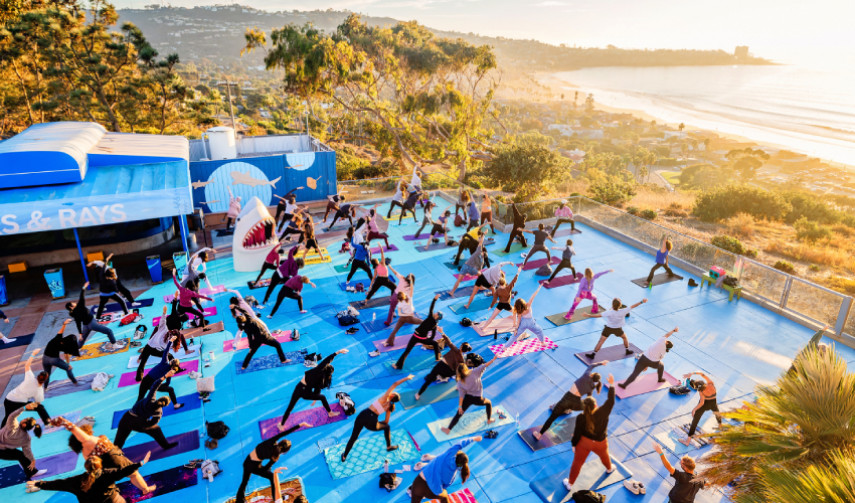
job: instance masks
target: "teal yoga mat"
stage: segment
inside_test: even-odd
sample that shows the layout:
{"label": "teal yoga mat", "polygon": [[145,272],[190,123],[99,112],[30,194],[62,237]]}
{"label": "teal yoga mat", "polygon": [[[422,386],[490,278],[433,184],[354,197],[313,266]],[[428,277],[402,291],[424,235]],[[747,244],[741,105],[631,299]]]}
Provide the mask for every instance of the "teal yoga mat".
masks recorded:
{"label": "teal yoga mat", "polygon": [[413,390],[399,393],[401,398],[400,402],[405,409],[409,409],[428,405],[453,398],[457,398],[458,394],[457,390],[456,381],[452,379],[445,383],[432,383],[420,397],[418,401],[415,400],[414,395],[417,390]]}
{"label": "teal yoga mat", "polygon": [[[495,422],[487,424],[486,412],[484,407],[473,406],[462,416],[453,430],[447,435],[441,431],[441,427],[447,427],[451,420],[451,417],[441,419],[428,424],[429,429],[437,441],[441,442],[471,435],[484,430],[493,429],[514,423],[514,420],[504,407],[498,406],[493,407],[492,415]],[[504,419],[500,419],[500,412],[504,415]]]}
{"label": "teal yoga mat", "polygon": [[482,291],[479,291],[469,308],[467,310],[465,307],[467,300],[453,305],[449,308],[456,314],[461,314],[472,313],[490,308],[490,305],[492,301],[492,296],[483,295]]}
{"label": "teal yoga mat", "polygon": [[336,480],[353,476],[382,468],[386,459],[393,465],[418,458],[418,450],[410,437],[405,431],[398,429],[392,432],[392,445],[398,445],[398,450],[387,452],[383,432],[375,432],[363,429],[359,438],[354,445],[345,463],[341,462],[340,457],[346,446],[346,442],[329,447],[324,450],[324,455],[332,478]]}

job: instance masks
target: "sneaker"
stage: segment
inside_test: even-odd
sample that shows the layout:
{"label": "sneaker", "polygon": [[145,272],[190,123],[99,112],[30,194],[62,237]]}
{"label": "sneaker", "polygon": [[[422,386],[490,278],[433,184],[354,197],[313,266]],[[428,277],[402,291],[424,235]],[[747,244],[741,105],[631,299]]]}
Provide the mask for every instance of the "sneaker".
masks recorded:
{"label": "sneaker", "polygon": [[593,361],[597,353],[594,352],[590,353],[587,353],[585,356]]}
{"label": "sneaker", "polygon": [[613,463],[612,462],[611,468],[607,469],[606,472],[607,473],[613,473],[616,469],[616,465]]}
{"label": "sneaker", "polygon": [[380,356],[381,353],[378,351],[376,350],[369,353],[369,356],[373,357],[377,357]]}
{"label": "sneaker", "polygon": [[569,478],[564,478],[563,480],[562,478],[562,483],[565,488],[568,492],[572,492],[572,485],[569,480]]}
{"label": "sneaker", "polygon": [[625,352],[626,355],[632,355],[635,353],[632,350],[628,349],[626,349]]}
{"label": "sneaker", "polygon": [[626,385],[623,383],[619,383],[616,385],[622,389],[626,389]]}
{"label": "sneaker", "polygon": [[633,480],[624,480],[623,484],[625,488],[635,495],[639,495],[646,494],[646,490],[642,482],[637,481]]}
{"label": "sneaker", "polygon": [[46,469],[41,469],[37,471],[31,478],[38,477],[40,477],[46,474],[47,474],[48,470]]}

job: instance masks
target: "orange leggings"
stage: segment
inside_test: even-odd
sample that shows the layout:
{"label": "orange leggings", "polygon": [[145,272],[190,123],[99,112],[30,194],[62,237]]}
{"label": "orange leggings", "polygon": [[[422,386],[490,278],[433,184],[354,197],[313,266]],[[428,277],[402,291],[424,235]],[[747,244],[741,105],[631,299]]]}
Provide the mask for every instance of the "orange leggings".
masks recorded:
{"label": "orange leggings", "polygon": [[608,439],[601,441],[596,441],[584,436],[582,436],[579,442],[575,447],[574,459],[571,468],[569,478],[569,483],[574,484],[588,456],[592,451],[599,456],[600,460],[607,469],[611,469],[611,464],[608,446]]}

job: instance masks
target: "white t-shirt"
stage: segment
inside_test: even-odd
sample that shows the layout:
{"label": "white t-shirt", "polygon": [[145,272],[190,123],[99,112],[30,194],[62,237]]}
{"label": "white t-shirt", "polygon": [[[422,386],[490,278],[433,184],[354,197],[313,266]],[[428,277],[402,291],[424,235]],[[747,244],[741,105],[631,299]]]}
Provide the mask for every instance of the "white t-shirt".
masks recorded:
{"label": "white t-shirt", "polygon": [[23,382],[8,393],[5,398],[12,402],[25,403],[32,400],[40,403],[44,401],[44,390],[43,386],[39,384],[35,376],[32,371],[26,371]]}
{"label": "white t-shirt", "polygon": [[648,347],[644,354],[648,359],[655,362],[660,360],[665,357],[666,351],[666,345],[667,337],[661,336],[655,343]]}
{"label": "white t-shirt", "polygon": [[615,328],[613,329],[622,328],[625,324],[625,316],[632,310],[628,307],[618,310],[610,310],[602,312],[602,317],[605,321],[605,325],[610,328]]}
{"label": "white t-shirt", "polygon": [[168,331],[166,323],[166,317],[165,315],[161,317],[158,325],[148,341],[147,345],[162,352],[168,347],[169,343],[165,336]]}
{"label": "white t-shirt", "polygon": [[399,302],[397,306],[398,316],[413,316],[415,311],[411,299],[406,302]]}

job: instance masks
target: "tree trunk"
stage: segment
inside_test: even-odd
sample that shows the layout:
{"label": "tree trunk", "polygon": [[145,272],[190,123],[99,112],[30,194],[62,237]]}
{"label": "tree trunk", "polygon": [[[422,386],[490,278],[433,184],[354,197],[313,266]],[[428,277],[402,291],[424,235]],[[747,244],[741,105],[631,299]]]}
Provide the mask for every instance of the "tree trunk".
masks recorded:
{"label": "tree trunk", "polygon": [[33,112],[28,91],[27,90],[25,81],[19,70],[17,63],[13,63],[13,68],[16,75],[19,81],[22,92],[23,93],[27,110],[29,122],[30,125],[34,124]]}

